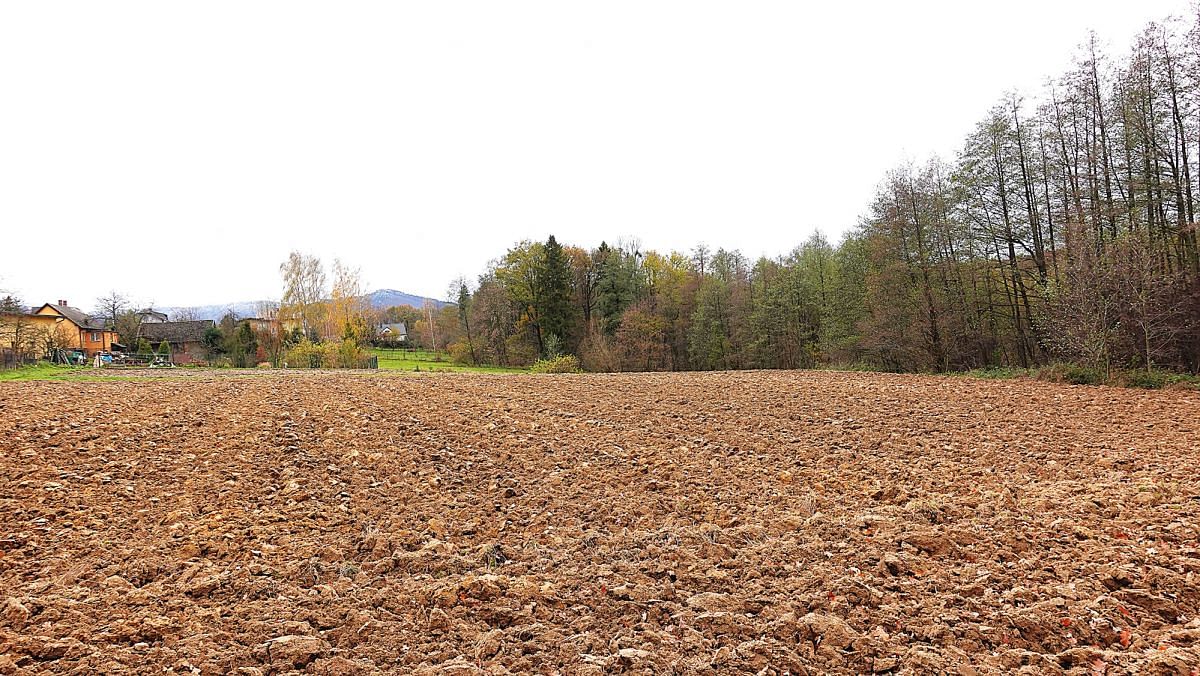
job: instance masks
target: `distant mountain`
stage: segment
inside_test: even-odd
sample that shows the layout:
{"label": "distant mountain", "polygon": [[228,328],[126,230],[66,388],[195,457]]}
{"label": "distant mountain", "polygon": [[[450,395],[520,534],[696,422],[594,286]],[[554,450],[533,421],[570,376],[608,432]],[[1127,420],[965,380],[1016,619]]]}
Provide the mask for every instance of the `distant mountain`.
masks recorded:
{"label": "distant mountain", "polygon": [[[165,313],[173,320],[182,316],[198,319],[210,319],[219,321],[226,313],[233,311],[238,317],[253,317],[261,313],[261,308],[266,304],[273,304],[273,301],[241,301],[232,303],[194,306],[159,307],[155,309]],[[365,295],[372,309],[383,309],[395,306],[408,306],[421,309],[426,301],[431,301],[438,309],[451,304],[444,301],[406,293],[392,289],[380,289]]]}
{"label": "distant mountain", "polygon": [[451,304],[445,301],[414,295],[391,289],[380,289],[367,294],[372,309],[382,309],[395,306],[408,306],[421,309],[426,301],[431,301],[438,309]]}
{"label": "distant mountain", "polygon": [[244,301],[224,304],[197,306],[155,307],[154,309],[167,314],[170,322],[183,318],[201,320],[211,319],[218,322],[225,314],[232,311],[239,317],[253,317],[258,316],[260,307],[269,301]]}

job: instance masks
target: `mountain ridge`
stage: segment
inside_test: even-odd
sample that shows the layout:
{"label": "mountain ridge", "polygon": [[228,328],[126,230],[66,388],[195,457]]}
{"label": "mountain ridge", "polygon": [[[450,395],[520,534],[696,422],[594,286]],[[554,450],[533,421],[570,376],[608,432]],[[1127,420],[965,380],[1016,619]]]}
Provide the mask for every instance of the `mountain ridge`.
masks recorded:
{"label": "mountain ridge", "polygon": [[[227,312],[232,311],[239,317],[251,317],[259,315],[262,305],[277,303],[269,300],[254,300],[191,306],[173,306],[157,307],[153,309],[166,313],[172,320],[180,314],[202,320],[208,319],[219,321]],[[411,294],[394,289],[378,289],[364,295],[373,310],[383,309],[395,306],[423,307],[426,301],[432,301],[437,309],[453,303],[432,298]]]}

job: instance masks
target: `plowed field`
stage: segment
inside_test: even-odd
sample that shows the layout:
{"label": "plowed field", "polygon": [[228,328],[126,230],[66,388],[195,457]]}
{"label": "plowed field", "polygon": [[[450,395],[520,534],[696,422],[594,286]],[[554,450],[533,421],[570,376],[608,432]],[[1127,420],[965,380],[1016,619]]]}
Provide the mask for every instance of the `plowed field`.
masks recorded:
{"label": "plowed field", "polygon": [[363,673],[1015,673],[1200,673],[1200,395],[1006,381],[816,372],[548,376],[303,374],[270,372],[111,382],[0,383],[0,672]]}

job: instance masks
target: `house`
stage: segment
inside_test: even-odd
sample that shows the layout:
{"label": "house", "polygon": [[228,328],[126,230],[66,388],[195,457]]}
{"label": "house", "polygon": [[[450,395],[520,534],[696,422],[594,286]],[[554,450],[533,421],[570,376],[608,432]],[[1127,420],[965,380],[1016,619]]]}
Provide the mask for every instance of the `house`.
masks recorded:
{"label": "house", "polygon": [[401,322],[397,323],[381,324],[376,327],[376,332],[377,340],[386,343],[403,343],[407,341],[407,332],[405,323]]}
{"label": "house", "polygon": [[256,333],[264,333],[272,335],[278,335],[280,330],[280,324],[278,320],[274,319],[255,317],[249,317],[239,321],[249,324],[251,329]]}
{"label": "house", "polygon": [[156,349],[164,340],[170,345],[172,362],[179,364],[206,362],[209,355],[205,340],[206,333],[217,326],[213,320],[194,320],[196,321],[155,322],[145,323],[139,326],[138,333],[139,340],[144,338]]}
{"label": "house", "polygon": [[55,342],[53,339],[60,320],[56,317],[31,314],[23,307],[12,306],[0,307],[0,363],[7,366],[20,362],[34,360],[44,355]]}
{"label": "house", "polygon": [[33,315],[46,318],[37,321],[44,323],[51,321],[55,322],[54,335],[58,347],[81,350],[90,357],[101,351],[110,351],[119,338],[115,330],[107,328],[102,319],[95,319],[78,309],[68,305],[67,300],[59,300],[57,304],[46,304],[34,311]]}
{"label": "house", "polygon": [[149,308],[141,310],[136,313],[140,323],[163,323],[168,321],[168,315],[164,313]]}

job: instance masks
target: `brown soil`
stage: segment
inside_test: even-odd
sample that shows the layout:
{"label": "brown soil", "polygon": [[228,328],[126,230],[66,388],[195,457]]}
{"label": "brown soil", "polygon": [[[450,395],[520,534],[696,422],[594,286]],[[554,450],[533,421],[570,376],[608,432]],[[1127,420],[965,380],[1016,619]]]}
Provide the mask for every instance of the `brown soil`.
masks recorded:
{"label": "brown soil", "polygon": [[418,672],[445,673],[1013,673],[1199,673],[1200,661],[1200,394],[1059,386],[1035,382],[811,372],[748,372],[719,374],[554,376],[263,374],[89,383],[0,383],[0,671],[322,673]]}

